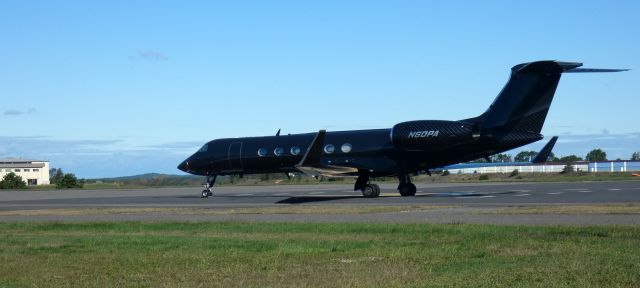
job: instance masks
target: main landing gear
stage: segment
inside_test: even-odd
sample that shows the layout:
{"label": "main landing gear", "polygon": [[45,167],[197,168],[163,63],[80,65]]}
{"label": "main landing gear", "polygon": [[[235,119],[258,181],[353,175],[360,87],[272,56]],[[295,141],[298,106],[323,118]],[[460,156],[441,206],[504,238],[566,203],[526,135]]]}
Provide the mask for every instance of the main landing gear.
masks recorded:
{"label": "main landing gear", "polygon": [[[379,197],[380,193],[380,189],[378,185],[370,183],[370,178],[369,174],[363,173],[358,177],[354,186],[354,191],[358,190],[362,191],[363,197],[368,198],[374,198]],[[401,196],[405,197],[408,196],[415,196],[417,190],[415,185],[411,181],[409,174],[400,174],[398,177],[400,182],[398,186],[398,190]]]}
{"label": "main landing gear", "polygon": [[354,187],[354,191],[357,190],[361,190],[364,198],[374,198],[379,197],[380,193],[380,189],[378,185],[376,184],[370,184],[369,182],[370,178],[368,174],[361,174],[357,179],[355,184]]}
{"label": "main landing gear", "polygon": [[207,183],[205,183],[204,188],[203,192],[202,190],[201,198],[206,198],[213,195],[212,193],[213,187],[215,183],[217,176],[218,175],[214,175],[212,178],[209,176],[207,176]]}
{"label": "main landing gear", "polygon": [[398,176],[399,180],[398,190],[401,196],[405,197],[408,196],[415,196],[417,190],[415,185],[411,182],[410,176],[407,174],[402,174]]}

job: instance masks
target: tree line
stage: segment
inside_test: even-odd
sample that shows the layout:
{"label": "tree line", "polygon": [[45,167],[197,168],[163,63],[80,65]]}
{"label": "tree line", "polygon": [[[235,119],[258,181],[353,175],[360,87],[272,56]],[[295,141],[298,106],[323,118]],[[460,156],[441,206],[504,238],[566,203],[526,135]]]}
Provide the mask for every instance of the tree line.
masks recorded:
{"label": "tree line", "polygon": [[[553,152],[551,152],[547,161],[569,163],[580,161],[598,162],[599,161],[608,161],[606,152],[599,148],[598,149],[594,149],[587,153],[584,158],[576,155],[571,155],[560,157],[556,157]],[[509,154],[505,154],[501,153],[490,156],[489,159],[492,162],[529,162],[538,155],[538,151],[521,151],[513,157]],[[633,152],[630,158],[631,161],[640,161],[640,152]],[[481,158],[469,162],[476,163],[484,163],[488,162],[486,158]]]}

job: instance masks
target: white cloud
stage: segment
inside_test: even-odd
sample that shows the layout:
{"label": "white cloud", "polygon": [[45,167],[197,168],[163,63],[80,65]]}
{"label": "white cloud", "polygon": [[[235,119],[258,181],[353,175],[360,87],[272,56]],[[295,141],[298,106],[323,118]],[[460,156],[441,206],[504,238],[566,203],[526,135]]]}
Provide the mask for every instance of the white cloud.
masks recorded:
{"label": "white cloud", "polygon": [[6,116],[19,116],[27,114],[32,114],[37,113],[37,110],[34,108],[29,108],[28,110],[24,111],[13,109],[8,109],[4,111],[3,115]]}
{"label": "white cloud", "polygon": [[139,49],[137,54],[138,58],[149,60],[158,61],[165,61],[169,59],[169,57],[164,54],[157,51],[146,49]]}

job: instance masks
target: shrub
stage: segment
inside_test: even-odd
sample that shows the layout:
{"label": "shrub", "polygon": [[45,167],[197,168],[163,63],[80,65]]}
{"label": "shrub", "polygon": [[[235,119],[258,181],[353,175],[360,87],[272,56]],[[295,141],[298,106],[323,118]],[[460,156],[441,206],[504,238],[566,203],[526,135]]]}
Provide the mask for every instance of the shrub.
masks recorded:
{"label": "shrub", "polygon": [[78,180],[75,175],[71,173],[67,173],[56,183],[56,187],[59,189],[78,188],[82,188],[84,184],[84,180]]}
{"label": "shrub", "polygon": [[27,185],[26,184],[22,179],[23,178],[19,176],[12,172],[10,173],[5,175],[1,181],[0,182],[0,189],[26,189]]}
{"label": "shrub", "polygon": [[450,172],[448,170],[444,170],[441,175],[442,176],[446,176],[450,175]]}
{"label": "shrub", "polygon": [[574,166],[569,163],[567,163],[563,169],[560,173],[560,174],[564,174],[573,173],[574,171]]}
{"label": "shrub", "polygon": [[485,174],[484,174],[480,176],[479,175],[479,180],[489,180],[489,176]]}
{"label": "shrub", "polygon": [[62,179],[64,175],[64,174],[62,170],[63,169],[57,168],[58,169],[52,168],[49,173],[50,175],[50,183],[53,184],[57,185]]}
{"label": "shrub", "polygon": [[519,171],[518,169],[514,169],[509,176],[510,177],[514,177],[519,175]]}

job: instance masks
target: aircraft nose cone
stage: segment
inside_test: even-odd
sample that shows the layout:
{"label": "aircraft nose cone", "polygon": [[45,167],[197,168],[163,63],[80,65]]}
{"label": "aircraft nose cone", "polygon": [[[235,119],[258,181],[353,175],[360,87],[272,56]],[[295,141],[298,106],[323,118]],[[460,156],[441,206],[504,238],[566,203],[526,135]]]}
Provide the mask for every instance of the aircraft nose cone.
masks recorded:
{"label": "aircraft nose cone", "polygon": [[183,162],[179,164],[177,168],[182,171],[184,172],[188,172],[189,168],[189,164],[188,160],[187,160],[183,161]]}

